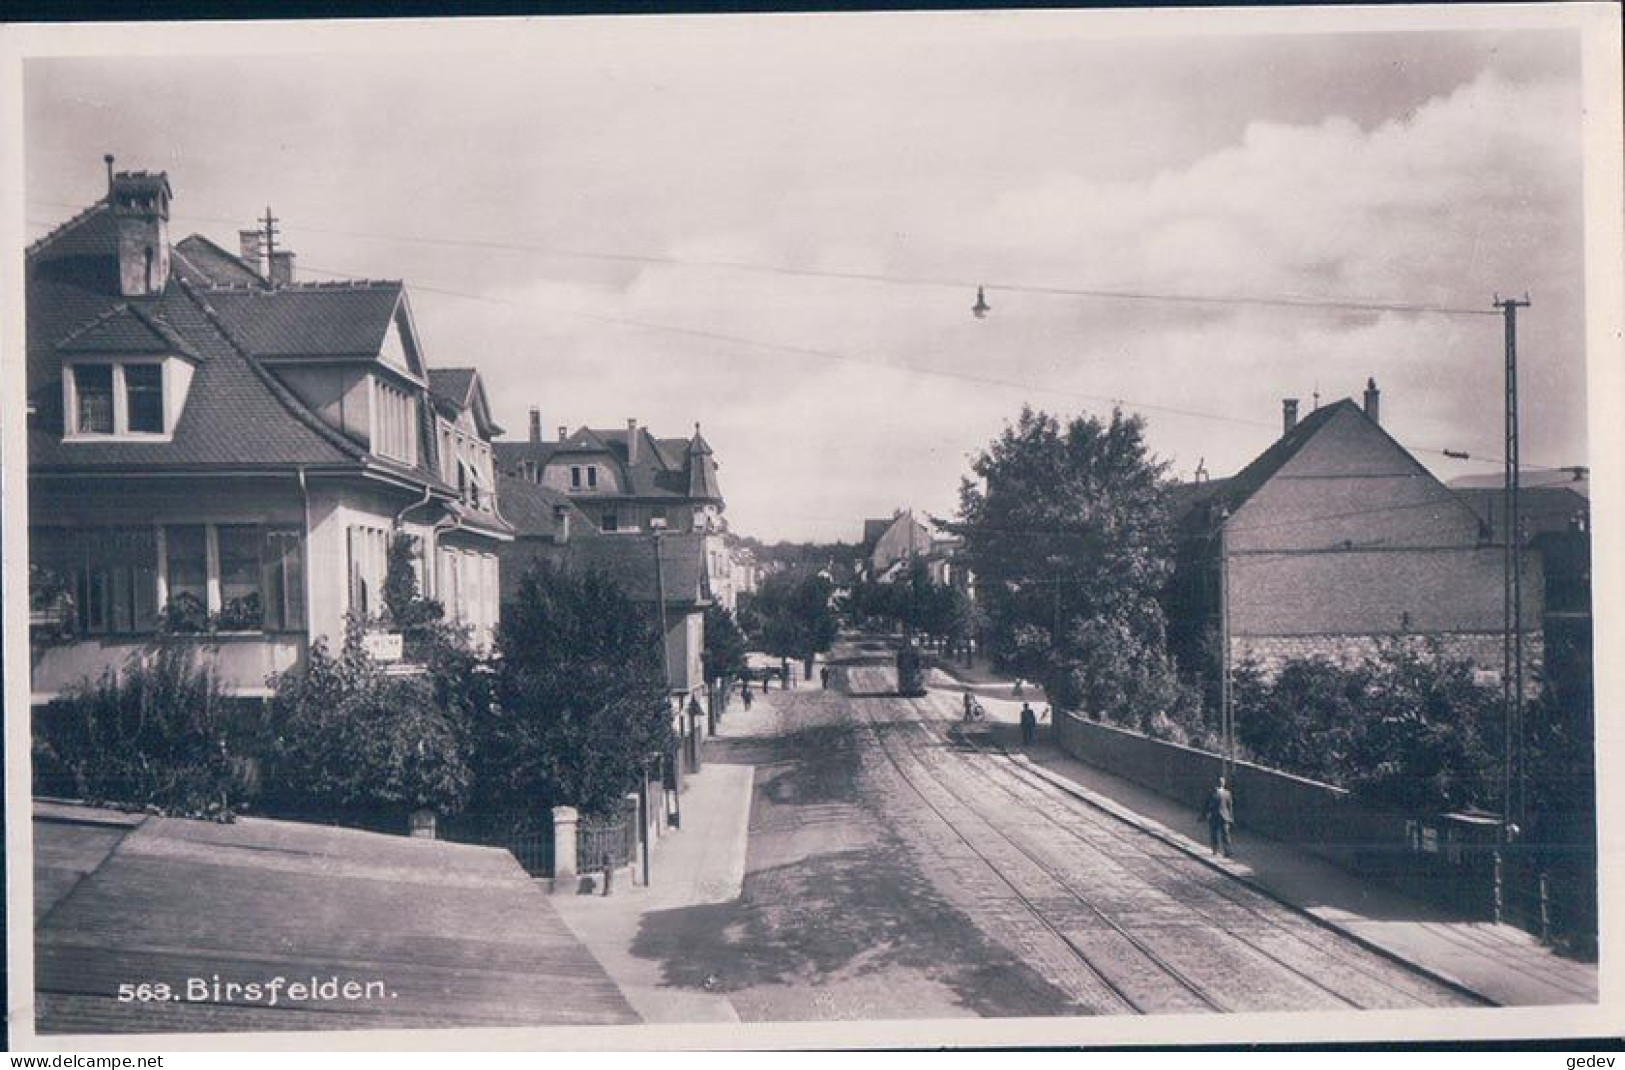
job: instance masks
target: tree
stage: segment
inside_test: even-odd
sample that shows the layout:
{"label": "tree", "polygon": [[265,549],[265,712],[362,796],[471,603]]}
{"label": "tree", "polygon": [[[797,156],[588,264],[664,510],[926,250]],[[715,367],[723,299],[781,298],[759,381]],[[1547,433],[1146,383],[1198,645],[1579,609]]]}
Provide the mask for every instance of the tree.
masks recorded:
{"label": "tree", "polygon": [[818,574],[779,573],[769,577],[763,584],[752,606],[762,620],[759,640],[769,653],[782,658],[797,658],[809,664],[816,654],[830,649],[838,633],[838,619],[832,604],[833,589],[828,579]]}
{"label": "tree", "polygon": [[1057,707],[1081,709],[1127,724],[1144,725],[1171,704],[1189,706],[1167,657],[1164,615],[1157,598],[1173,569],[1164,463],[1150,455],[1144,441],[1144,420],[1114,410],[1109,421],[1077,416],[1066,422],[1024,406],[1016,425],[1007,427],[972,463],[972,472],[980,481],[961,482],[959,531],[988,616],[988,637],[995,660],[1011,671],[1041,681]]}
{"label": "tree", "polygon": [[1245,661],[1232,671],[1232,693],[1238,743],[1254,761],[1333,784],[1347,784],[1355,771],[1354,752],[1367,717],[1370,670],[1364,665],[1347,668],[1324,658],[1305,658],[1286,661],[1275,679],[1267,681],[1256,662]]}
{"label": "tree", "polygon": [[467,802],[474,775],[470,765],[469,711],[448,701],[449,681],[434,674],[391,675],[362,648],[363,623],[351,618],[339,656],[330,655],[323,640],[314,644],[304,665],[276,676],[270,716],[277,735],[269,750],[268,805],[287,814],[311,813],[367,824],[384,820],[390,827],[404,828],[404,814],[421,808],[454,814]]}
{"label": "tree", "polygon": [[706,608],[704,619],[704,644],[702,659],[705,677],[709,681],[736,676],[745,671],[747,650],[745,637],[732,613],[723,606],[714,604]]}
{"label": "tree", "polygon": [[522,578],[516,599],[507,609],[498,634],[499,665],[492,708],[477,726],[476,753],[481,805],[497,808],[573,805],[591,814],[615,813],[649,761],[671,749],[674,739],[657,631],[648,612],[633,604],[611,577],[598,572],[576,575],[538,564]]}
{"label": "tree", "polygon": [[1370,681],[1363,694],[1363,719],[1355,739],[1350,787],[1367,799],[1407,812],[1437,812],[1466,807],[1500,808],[1502,793],[1498,775],[1503,731],[1499,688],[1476,682],[1472,662],[1446,655],[1438,641],[1398,638],[1384,643],[1367,665]]}

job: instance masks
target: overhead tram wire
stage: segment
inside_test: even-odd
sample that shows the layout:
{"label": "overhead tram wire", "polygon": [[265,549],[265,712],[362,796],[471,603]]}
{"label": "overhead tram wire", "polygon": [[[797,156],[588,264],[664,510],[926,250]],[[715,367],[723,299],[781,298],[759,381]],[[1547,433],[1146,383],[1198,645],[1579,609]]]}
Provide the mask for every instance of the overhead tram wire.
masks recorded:
{"label": "overhead tram wire", "polygon": [[[1182,408],[1115,396],[1094,394],[1062,387],[1041,385],[1004,378],[886,361],[821,348],[771,342],[732,334],[577,310],[549,308],[547,312],[627,328],[720,342],[731,345],[868,366],[911,374],[969,382],[1016,390],[1061,395],[1137,411],[1141,410],[1271,430],[1279,426],[1274,422]],[[410,290],[510,307],[530,307],[516,301],[415,282],[410,284]],[[1502,458],[1469,454],[1463,457],[1462,451],[1422,446],[1406,446],[1411,452],[1434,454],[1472,463],[1502,465]],[[301,263],[301,270],[343,279],[362,280],[365,276]],[[1525,462],[1522,467],[1529,470],[1563,471],[1567,468]]]}
{"label": "overhead tram wire", "polygon": [[[966,289],[984,285],[996,292],[1110,300],[1177,303],[1213,306],[1248,306],[1348,312],[1478,316],[1500,316],[1498,310],[1440,305],[1304,295],[1237,295],[1180,293],[1129,289],[1077,288],[1015,282],[991,283],[960,278],[892,275],[878,272],[835,271],[746,262],[566,248],[541,243],[415,235],[403,235],[307,225],[302,230],[346,237],[427,245],[541,254],[565,258],[656,266],[722,270],[790,277],[863,282],[912,287]],[[240,226],[240,219],[177,212],[177,218]],[[34,201],[38,206],[79,207],[58,202]]]}

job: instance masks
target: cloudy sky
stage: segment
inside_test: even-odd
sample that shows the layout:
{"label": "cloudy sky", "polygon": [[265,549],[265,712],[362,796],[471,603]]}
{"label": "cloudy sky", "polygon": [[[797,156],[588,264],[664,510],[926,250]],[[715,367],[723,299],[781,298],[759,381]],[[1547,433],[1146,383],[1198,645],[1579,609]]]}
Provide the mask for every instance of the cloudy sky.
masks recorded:
{"label": "cloudy sky", "polygon": [[[375,48],[337,50],[314,29],[296,51],[254,55],[30,60],[25,71],[26,221],[32,238],[103,194],[105,151],[124,169],[167,170],[175,191],[174,237],[198,231],[234,248],[236,230],[271,204],[304,278],[403,277],[432,364],[478,366],[509,436],[523,436],[531,404],[546,426],[621,426],[632,416],[664,435],[688,434],[697,420],[716,450],[733,529],[762,538],[857,538],[863,518],[904,506],[950,512],[969,457],[1027,402],[1053,411],[1107,413],[1114,399],[1148,417],[1150,442],[1178,475],[1233,472],[1279,434],[1281,398],[1358,397],[1369,375],[1382,387],[1384,425],[1442,477],[1494,474],[1500,452],[1501,326],[1495,315],[1326,308],[1251,302],[1323,298],[1487,313],[1493,294],[1529,291],[1535,304],[1520,318],[1525,460],[1550,466],[1586,463],[1579,51],[1567,31],[1265,33],[1242,21],[1230,33],[1105,35],[1088,14],[964,15],[568,20],[493,25],[481,36],[378,36]],[[983,321],[968,313],[980,282],[995,310]],[[1441,449],[1466,450],[1490,463],[1449,461]]]}

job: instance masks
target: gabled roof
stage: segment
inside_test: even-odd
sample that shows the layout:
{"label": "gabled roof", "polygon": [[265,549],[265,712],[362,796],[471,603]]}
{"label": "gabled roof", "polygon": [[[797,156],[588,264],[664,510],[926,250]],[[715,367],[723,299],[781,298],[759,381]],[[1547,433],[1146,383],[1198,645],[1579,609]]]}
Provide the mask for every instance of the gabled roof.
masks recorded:
{"label": "gabled roof", "polygon": [[438,368],[428,370],[428,382],[431,394],[438,400],[453,407],[453,412],[471,411],[477,427],[483,435],[490,437],[502,434],[502,429],[492,419],[482,380],[475,368]]}
{"label": "gabled roof", "polygon": [[477,375],[476,370],[471,368],[438,368],[429,370],[428,377],[430,389],[437,396],[453,403],[462,408],[466,408],[470,402],[470,394]]}
{"label": "gabled roof", "polygon": [[353,463],[365,451],[328,427],[236,347],[212,318],[206,302],[189,287],[176,283],[161,297],[139,299],[140,315],[175,332],[196,355],[197,365],[186,404],[169,442],[120,441],[63,443],[59,373],[46,381],[28,383],[38,411],[29,424],[30,469],[87,471],[133,467],[194,469],[214,467],[257,468]]}
{"label": "gabled roof", "polygon": [[217,288],[207,291],[208,302],[216,309],[234,338],[253,356],[260,359],[300,358],[370,358],[378,355],[402,301],[403,288],[401,282],[364,280],[355,282],[301,284],[273,289],[259,287]]}
{"label": "gabled roof", "polygon": [[1171,515],[1178,524],[1194,521],[1204,511],[1202,507],[1216,508],[1221,505],[1233,514],[1291,460],[1324,427],[1339,413],[1351,411],[1364,418],[1363,410],[1350,399],[1346,398],[1314,410],[1234,476],[1175,486],[1172,492]]}
{"label": "gabled roof", "polygon": [[195,361],[203,359],[198,350],[167,323],[157,305],[144,306],[125,302],[116,305],[70,334],[57,344],[57,350],[65,354],[158,354],[177,353]]}
{"label": "gabled roof", "polygon": [[241,259],[202,235],[193,234],[172,246],[172,262],[178,269],[177,273],[187,281],[200,286],[264,286],[265,281],[258,272]]}
{"label": "gabled roof", "polygon": [[[240,314],[234,331],[215,302],[235,310],[282,308],[278,298],[258,298],[260,305],[248,305],[249,290],[194,286],[188,276],[201,275],[196,260],[205,260],[221,273],[230,255],[202,239],[181,241],[182,255],[171,257],[171,273],[160,295],[125,297],[120,292],[116,219],[106,200],[89,207],[32,245],[26,256],[27,390],[35,411],[27,423],[30,470],[41,472],[122,471],[133,467],[152,470],[258,469],[332,465],[378,467],[363,448],[323,422],[255,361],[236,334],[258,337],[258,326]],[[62,358],[97,353],[174,353],[196,364],[186,403],[168,441],[62,441]],[[440,483],[414,469],[413,478]],[[388,300],[399,300],[398,283]],[[319,321],[339,318],[328,312]]]}

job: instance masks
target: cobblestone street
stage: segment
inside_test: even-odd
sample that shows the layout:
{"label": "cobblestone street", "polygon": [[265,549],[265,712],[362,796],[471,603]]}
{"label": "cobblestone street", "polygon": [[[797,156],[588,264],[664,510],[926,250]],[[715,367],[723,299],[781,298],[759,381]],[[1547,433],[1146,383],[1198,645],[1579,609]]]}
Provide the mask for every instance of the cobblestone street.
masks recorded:
{"label": "cobblestone street", "polygon": [[1057,789],[1005,753],[1007,725],[962,726],[953,694],[900,699],[886,658],[838,650],[830,688],[774,692],[742,728],[713,743],[709,761],[757,766],[743,894],[734,902],[668,910],[647,917],[633,954],[663,960],[666,985],[699,986],[725,994],[743,1020],[1322,1010],[1470,1005],[1467,996],[1348,940],[1164,842]]}

